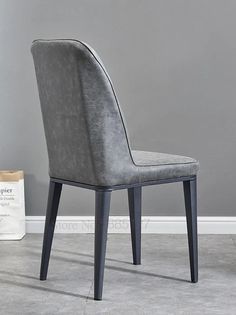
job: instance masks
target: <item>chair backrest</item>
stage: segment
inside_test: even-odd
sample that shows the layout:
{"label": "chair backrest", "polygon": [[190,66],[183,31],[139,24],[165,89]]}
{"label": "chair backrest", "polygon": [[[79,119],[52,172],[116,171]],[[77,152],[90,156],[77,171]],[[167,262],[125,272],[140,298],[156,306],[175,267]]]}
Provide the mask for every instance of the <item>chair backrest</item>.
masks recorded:
{"label": "chair backrest", "polygon": [[49,159],[49,175],[52,177],[94,185],[107,186],[121,184],[127,171],[134,166],[130,150],[126,129],[120,108],[110,79],[105,69],[97,55],[89,46],[82,42],[74,40],[35,40],[31,49],[34,61],[46,139]]}

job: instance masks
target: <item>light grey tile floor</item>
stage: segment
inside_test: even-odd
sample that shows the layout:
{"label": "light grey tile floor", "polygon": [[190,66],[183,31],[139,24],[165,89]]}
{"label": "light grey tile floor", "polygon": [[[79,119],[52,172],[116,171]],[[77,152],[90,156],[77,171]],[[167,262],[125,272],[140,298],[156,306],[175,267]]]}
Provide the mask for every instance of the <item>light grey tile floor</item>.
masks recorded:
{"label": "light grey tile floor", "polygon": [[65,235],[60,234],[55,235],[47,282],[40,282],[38,278],[42,239],[42,235],[26,235],[22,241],[8,242],[0,242],[0,315],[46,314],[50,315],[59,314],[125,314],[156,314],[213,315],[236,314],[236,236],[224,235],[199,235],[199,284],[193,284],[189,282],[189,269],[187,245],[186,235],[142,235],[142,266],[132,266],[131,247],[129,235],[109,235],[108,243],[104,285],[103,301],[93,301],[93,235],[89,234]]}

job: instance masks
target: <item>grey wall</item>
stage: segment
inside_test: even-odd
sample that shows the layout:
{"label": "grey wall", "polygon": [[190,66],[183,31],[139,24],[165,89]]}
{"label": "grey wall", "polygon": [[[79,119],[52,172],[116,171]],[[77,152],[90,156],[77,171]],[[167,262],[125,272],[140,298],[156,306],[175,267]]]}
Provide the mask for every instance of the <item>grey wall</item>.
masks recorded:
{"label": "grey wall", "polygon": [[[45,211],[48,184],[46,147],[33,66],[30,50],[31,40],[38,38],[77,38],[85,41],[95,48],[103,60],[112,78],[129,127],[129,133],[133,148],[188,155],[200,159],[201,167],[199,178],[199,215],[236,216],[235,160],[236,156],[236,102],[236,44],[235,37],[236,21],[235,17],[236,1],[224,0],[155,0],[149,1],[128,0],[57,0],[52,1],[34,0],[0,0],[0,149],[0,169],[23,169],[25,173],[27,215],[43,215]],[[144,188],[144,215],[184,215],[181,183],[157,187]],[[60,215],[93,215],[93,192],[66,187],[63,192]],[[112,201],[112,214],[127,214],[126,192],[115,192]]]}

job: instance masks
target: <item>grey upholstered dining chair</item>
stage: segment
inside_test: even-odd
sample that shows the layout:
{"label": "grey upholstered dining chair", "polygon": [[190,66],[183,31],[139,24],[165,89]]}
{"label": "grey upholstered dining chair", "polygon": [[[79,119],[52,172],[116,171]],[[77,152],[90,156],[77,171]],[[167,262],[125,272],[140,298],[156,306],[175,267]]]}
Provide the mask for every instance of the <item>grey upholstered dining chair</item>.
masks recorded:
{"label": "grey upholstered dining chair", "polygon": [[37,40],[33,42],[31,51],[33,55],[40,99],[49,159],[49,172],[50,180],[41,264],[40,279],[46,280],[53,236],[61,192],[63,184],[71,185],[94,190],[95,194],[95,244],[94,267],[94,299],[101,300],[102,296],[105,255],[111,192],[115,190],[128,189],[128,194],[133,256],[133,262],[136,266],[141,263],[141,192],[142,186],[153,185],[175,182],[183,182],[187,222],[191,275],[191,282],[198,282],[197,216],[196,177],[199,166],[197,161],[188,157],[159,153],[131,150],[123,117],[111,80],[99,58],[92,48],[81,41],[70,40]]}

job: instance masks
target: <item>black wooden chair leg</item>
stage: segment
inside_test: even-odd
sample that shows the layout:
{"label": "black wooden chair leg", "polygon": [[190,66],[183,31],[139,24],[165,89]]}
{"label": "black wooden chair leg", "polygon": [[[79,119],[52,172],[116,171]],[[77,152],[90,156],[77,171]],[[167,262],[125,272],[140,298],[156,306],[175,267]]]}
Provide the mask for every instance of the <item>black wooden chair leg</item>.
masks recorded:
{"label": "black wooden chair leg", "polygon": [[106,249],[107,235],[109,215],[110,205],[111,191],[96,191],[95,208],[95,243],[94,266],[94,300],[102,300],[103,283],[104,273],[105,259]]}
{"label": "black wooden chair leg", "polygon": [[185,203],[187,223],[188,236],[189,250],[190,263],[191,275],[191,281],[194,283],[198,282],[198,246],[197,223],[197,190],[196,179],[192,180],[183,182],[184,189]]}
{"label": "black wooden chair leg", "polygon": [[134,188],[129,188],[128,191],[129,209],[130,219],[131,235],[132,243],[133,261],[133,265],[137,265],[141,264],[141,214],[142,192],[142,188],[140,187],[136,187]]}
{"label": "black wooden chair leg", "polygon": [[48,199],[47,206],[46,219],[44,232],[44,236],[42,254],[41,261],[40,280],[46,280],[50,256],[51,248],[53,237],[55,225],[58,209],[60,198],[62,188],[62,184],[51,181],[50,180]]}

